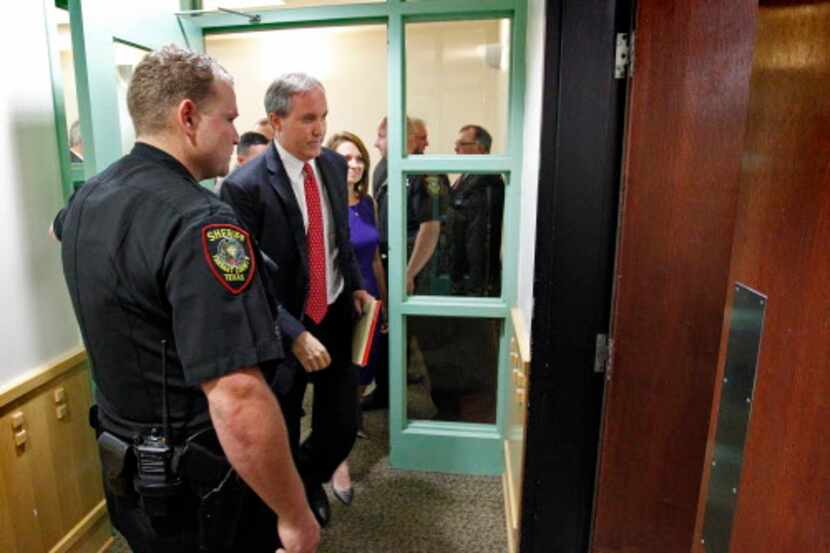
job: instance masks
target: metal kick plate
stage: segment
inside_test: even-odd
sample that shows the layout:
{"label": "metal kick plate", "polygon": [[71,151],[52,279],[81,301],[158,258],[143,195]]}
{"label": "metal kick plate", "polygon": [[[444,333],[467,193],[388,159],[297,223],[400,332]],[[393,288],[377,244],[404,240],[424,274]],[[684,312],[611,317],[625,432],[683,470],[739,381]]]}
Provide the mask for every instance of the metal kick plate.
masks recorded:
{"label": "metal kick plate", "polygon": [[748,424],[750,418],[757,364],[767,297],[739,283],[735,288],[730,324],[715,441],[715,450],[712,462],[704,518],[702,543],[706,553],[728,553],[733,522],[739,489],[739,484]]}

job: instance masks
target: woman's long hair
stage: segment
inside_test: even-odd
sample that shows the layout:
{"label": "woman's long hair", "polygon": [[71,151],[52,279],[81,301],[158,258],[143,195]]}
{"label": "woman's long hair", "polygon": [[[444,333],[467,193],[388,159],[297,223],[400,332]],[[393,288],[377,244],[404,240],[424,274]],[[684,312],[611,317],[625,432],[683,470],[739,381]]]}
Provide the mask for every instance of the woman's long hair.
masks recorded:
{"label": "woman's long hair", "polygon": [[362,140],[356,135],[347,131],[342,131],[332,136],[325,146],[335,151],[343,142],[349,142],[355,145],[363,158],[364,162],[364,171],[359,181],[354,186],[355,193],[360,201],[366,196],[368,188],[368,181],[370,170],[370,161],[369,154]]}

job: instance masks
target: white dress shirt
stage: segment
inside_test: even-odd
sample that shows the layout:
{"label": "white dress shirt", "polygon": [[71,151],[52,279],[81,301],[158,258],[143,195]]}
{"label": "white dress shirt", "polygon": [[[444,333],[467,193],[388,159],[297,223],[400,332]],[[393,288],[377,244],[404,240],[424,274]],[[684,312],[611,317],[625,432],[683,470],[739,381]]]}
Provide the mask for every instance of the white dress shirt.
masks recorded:
{"label": "white dress shirt", "polygon": [[[318,187],[323,217],[323,230],[325,247],[326,267],[327,298],[329,305],[333,303],[344,288],[344,279],[336,263],[339,251],[336,244],[331,206],[319,171],[316,165],[316,160],[312,159],[308,162],[314,172]],[[291,186],[301,212],[306,233],[308,232],[308,215],[305,191],[303,168],[305,163],[294,156],[283,148],[275,138],[274,143],[290,181]]]}

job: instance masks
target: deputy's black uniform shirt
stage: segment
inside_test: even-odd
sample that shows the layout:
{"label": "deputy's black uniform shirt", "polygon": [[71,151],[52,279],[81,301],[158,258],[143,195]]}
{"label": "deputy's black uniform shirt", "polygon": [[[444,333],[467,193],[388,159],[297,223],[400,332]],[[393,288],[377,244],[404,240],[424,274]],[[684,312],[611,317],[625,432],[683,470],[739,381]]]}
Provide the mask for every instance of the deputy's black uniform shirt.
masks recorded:
{"label": "deputy's black uniform shirt", "polygon": [[162,340],[167,339],[168,399],[172,426],[195,429],[208,422],[206,398],[198,385],[241,368],[262,364],[268,380],[275,361],[283,355],[259,272],[260,259],[248,233],[241,228],[233,210],[197,183],[181,163],[159,149],[138,142],[132,152],[86,183],[62,215],[62,251],[65,276],[98,387],[96,398],[103,411],[131,421],[154,424],[161,422],[162,408],[161,378]]}
{"label": "deputy's black uniform shirt", "polygon": [[[438,215],[433,209],[432,197],[426,185],[425,175],[418,176],[408,176],[406,182],[407,206],[407,215],[406,224],[408,241],[414,241],[421,224],[427,222],[438,219]],[[382,182],[375,190],[375,197],[378,207],[378,227],[382,253],[386,251],[388,246],[388,180]]]}

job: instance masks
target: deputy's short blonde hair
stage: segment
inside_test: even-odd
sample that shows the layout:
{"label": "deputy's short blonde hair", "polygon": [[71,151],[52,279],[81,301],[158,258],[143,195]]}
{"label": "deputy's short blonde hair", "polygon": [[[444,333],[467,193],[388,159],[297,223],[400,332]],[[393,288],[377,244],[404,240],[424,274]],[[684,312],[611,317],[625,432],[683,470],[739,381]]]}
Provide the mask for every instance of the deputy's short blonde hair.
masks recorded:
{"label": "deputy's short blonde hair", "polygon": [[214,92],[213,85],[215,80],[220,79],[232,84],[232,77],[211,56],[195,53],[173,45],[169,45],[147,54],[135,68],[127,93],[127,105],[137,135],[151,134],[163,131],[167,125],[170,109],[176,106],[184,99],[189,99],[199,106],[209,101]]}

